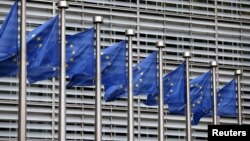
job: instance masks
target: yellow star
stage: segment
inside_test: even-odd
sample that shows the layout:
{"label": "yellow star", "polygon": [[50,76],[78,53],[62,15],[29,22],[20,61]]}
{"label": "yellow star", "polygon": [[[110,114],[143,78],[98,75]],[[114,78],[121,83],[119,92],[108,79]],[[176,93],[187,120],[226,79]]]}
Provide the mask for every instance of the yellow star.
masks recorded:
{"label": "yellow star", "polygon": [[106,56],[106,60],[109,60],[110,57],[108,56]]}
{"label": "yellow star", "polygon": [[75,53],[75,51],[72,51],[72,55],[76,54]]}
{"label": "yellow star", "polygon": [[172,83],[169,85],[174,86],[174,84]]}
{"label": "yellow star", "polygon": [[37,35],[34,34],[32,34],[32,38],[33,38]]}
{"label": "yellow star", "polygon": [[40,41],[41,39],[41,37],[39,37],[38,36],[37,41]]}
{"label": "yellow star", "polygon": [[136,87],[139,87],[139,84],[136,84]]}
{"label": "yellow star", "polygon": [[75,46],[72,44],[70,44],[70,48],[73,48]]}
{"label": "yellow star", "polygon": [[56,67],[53,67],[53,71],[56,71],[57,70]]}
{"label": "yellow star", "polygon": [[72,58],[70,58],[70,61],[73,62],[75,60]]}
{"label": "yellow star", "polygon": [[40,49],[43,45],[41,44],[39,44]]}
{"label": "yellow star", "polygon": [[144,80],[140,78],[139,81],[142,82]]}
{"label": "yellow star", "polygon": [[110,66],[113,64],[110,62],[107,64]]}

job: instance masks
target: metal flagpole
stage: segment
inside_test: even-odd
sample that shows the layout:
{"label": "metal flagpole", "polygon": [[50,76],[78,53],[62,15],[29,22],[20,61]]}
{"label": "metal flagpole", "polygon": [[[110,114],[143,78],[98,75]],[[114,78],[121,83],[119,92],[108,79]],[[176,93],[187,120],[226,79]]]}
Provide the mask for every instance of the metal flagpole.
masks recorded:
{"label": "metal flagpole", "polygon": [[191,108],[190,104],[191,106],[190,93],[190,81],[189,66],[189,58],[191,58],[191,53],[189,52],[184,52],[183,57],[185,58],[186,68],[186,103],[187,101],[186,108],[186,141],[192,141],[191,128]]}
{"label": "metal flagpole", "polygon": [[26,81],[27,72],[26,63],[26,51],[27,47],[26,46],[26,0],[21,0],[21,31],[20,35],[21,41],[20,63],[19,82],[19,104],[18,123],[18,141],[26,141],[26,86],[27,88]]}
{"label": "metal flagpole", "polygon": [[133,111],[134,113],[133,96],[133,64],[132,47],[132,36],[136,35],[135,34],[135,31],[132,29],[127,29],[126,31],[126,35],[128,38],[128,126],[127,130],[128,134],[127,139],[129,141],[134,141],[134,116]]}
{"label": "metal flagpole", "polygon": [[56,119],[55,121],[56,115],[56,105],[55,107],[56,103],[55,105],[56,93],[56,88],[55,84],[56,86],[56,81],[54,77],[52,79],[52,134],[51,132],[52,136],[52,141],[55,141],[55,123]]}
{"label": "metal flagpole", "polygon": [[238,104],[237,102],[238,108],[238,125],[242,125],[242,109],[241,104],[242,106],[241,101],[241,77],[243,72],[241,72],[243,71],[239,69],[235,71],[235,74],[237,78],[237,94]]}
{"label": "metal flagpole", "polygon": [[158,55],[159,62],[158,60],[159,66],[158,65],[159,69],[159,93],[158,100],[159,98],[158,109],[158,141],[164,141],[164,103],[163,86],[163,48],[165,47],[165,43],[162,41],[160,41],[156,43],[156,47],[159,48]]}
{"label": "metal flagpole", "polygon": [[[52,136],[52,141],[55,141],[55,123],[56,113],[55,109],[56,110],[55,104],[56,100],[55,102],[56,96],[56,85],[55,87],[56,83],[56,79],[54,76],[52,79],[52,134],[51,132]],[[56,14],[56,3],[57,2],[53,1],[53,16],[57,15]]]}
{"label": "metal flagpole", "polygon": [[103,21],[103,17],[101,16],[95,16],[93,19],[93,21],[96,25],[96,78],[95,99],[95,107],[96,105],[95,112],[95,141],[101,141],[102,139],[102,114],[101,91],[101,54],[100,37],[100,23],[104,22]]}
{"label": "metal flagpole", "polygon": [[210,65],[212,68],[212,76],[213,92],[213,124],[216,125],[217,125],[218,121],[217,120],[217,93],[216,78],[217,75],[216,74],[216,69],[218,66],[217,61],[212,61],[211,60]]}
{"label": "metal flagpole", "polygon": [[68,7],[68,2],[64,0],[58,2],[58,8],[61,9],[61,33],[60,31],[61,36],[61,40],[60,59],[60,83],[59,104],[59,127],[58,140],[61,141],[66,141],[66,64],[65,66],[66,59],[65,61],[66,55],[66,50],[65,45],[66,47],[65,36],[65,12]]}

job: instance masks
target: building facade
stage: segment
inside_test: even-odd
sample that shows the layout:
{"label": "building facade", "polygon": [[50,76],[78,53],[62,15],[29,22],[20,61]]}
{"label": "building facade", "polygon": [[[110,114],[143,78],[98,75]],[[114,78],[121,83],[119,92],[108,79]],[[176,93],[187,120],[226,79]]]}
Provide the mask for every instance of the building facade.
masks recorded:
{"label": "building facade", "polygon": [[[250,0],[68,0],[70,5],[66,15],[66,27],[68,36],[83,31],[87,28],[94,26],[92,20],[93,16],[98,15],[104,16],[104,22],[101,26],[101,44],[103,48],[113,43],[126,38],[125,33],[125,29],[132,28],[136,30],[136,35],[133,39],[133,61],[135,65],[156,49],[155,42],[160,40],[164,40],[166,44],[164,51],[164,75],[177,67],[183,61],[182,54],[185,51],[191,51],[193,55],[191,59],[191,77],[193,78],[205,72],[210,69],[209,62],[213,60],[217,60],[219,64],[218,77],[218,88],[220,88],[226,83],[235,77],[234,70],[239,68],[244,70],[241,83],[242,87],[242,97],[243,119],[243,124],[250,124]],[[34,84],[28,84],[27,95],[27,136],[29,140],[46,141],[56,141],[58,133],[58,80],[54,79],[52,80],[41,81]],[[85,141],[94,140],[94,118],[95,114],[94,95],[94,87],[76,87],[67,90],[67,139],[70,141]],[[17,136],[18,104],[18,77],[10,77],[0,78],[0,140],[4,141],[11,140],[16,140]],[[107,103],[103,101],[102,106],[102,116],[103,120],[102,129],[103,140],[126,141],[127,131],[127,102],[125,97],[114,102]],[[135,109],[134,107],[135,137],[135,141],[152,141],[157,140],[157,111],[157,107],[148,107],[141,103],[145,100],[145,96],[136,96],[134,99]],[[56,7],[57,0],[27,0],[27,30],[29,31],[37,27],[60,12]],[[165,137],[170,141],[185,141],[185,117],[181,116],[168,114],[166,107],[164,119],[165,119]],[[207,125],[212,123],[212,119],[208,117],[202,119],[199,125],[192,127],[192,134],[194,141],[207,140]],[[13,4],[15,0],[0,0],[0,26]],[[220,124],[236,124],[236,118],[220,118]]]}

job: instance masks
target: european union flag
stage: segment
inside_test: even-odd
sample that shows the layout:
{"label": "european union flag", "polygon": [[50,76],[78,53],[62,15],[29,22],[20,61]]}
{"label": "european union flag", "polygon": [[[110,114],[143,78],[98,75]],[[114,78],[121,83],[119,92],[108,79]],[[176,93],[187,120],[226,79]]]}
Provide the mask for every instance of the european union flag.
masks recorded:
{"label": "european union flag", "polygon": [[[7,59],[17,55],[18,51],[18,1],[16,1],[14,5],[13,5],[4,22],[0,29],[0,62],[5,61],[9,61],[13,62],[10,60],[12,59],[8,60]],[[13,57],[12,60],[14,59]],[[7,66],[6,67],[7,69]]]}
{"label": "european union flag", "polygon": [[84,86],[93,85],[93,77],[95,72],[94,49],[94,28],[90,28],[83,32],[73,35],[67,36],[66,41],[67,39],[66,49],[67,75],[69,76],[70,80],[67,86],[71,86],[76,85]]}
{"label": "european union flag", "polygon": [[212,104],[211,85],[211,71],[208,71],[208,72],[192,80],[191,80],[190,84],[191,84],[190,88],[191,100],[191,105],[192,119],[192,123],[193,125],[197,125],[202,117],[209,115],[210,111],[211,113]]}
{"label": "european union flag", "polygon": [[[186,103],[186,97],[185,86],[186,88],[185,79],[185,63],[182,63],[182,64],[177,67],[179,68],[177,68],[168,74],[163,78],[164,88],[164,103],[167,104],[168,104],[168,106],[170,113],[183,114],[184,112],[183,106],[184,107]],[[150,106],[157,105],[158,101],[157,99],[158,95],[148,95],[147,100],[145,103],[145,104]]]}
{"label": "european union flag", "polygon": [[[133,82],[134,88],[133,93],[134,95],[149,94],[155,94],[158,92],[157,85],[157,54],[158,53],[154,52],[146,58],[140,63],[133,68]],[[126,83],[122,83],[119,85],[113,85],[105,86],[105,93],[104,97],[105,101],[112,101],[116,99],[121,97],[126,96],[127,89],[127,85]],[[124,71],[123,70],[123,75],[124,77],[126,76],[126,72]],[[123,78],[124,79],[126,80],[126,78]]]}
{"label": "european union flag", "polygon": [[221,89],[218,92],[217,100],[218,108],[218,114],[219,116],[223,116],[236,117],[236,83],[235,79],[231,81]]}
{"label": "european union flag", "polygon": [[[122,41],[102,50],[101,55],[101,64],[102,80],[102,84],[107,85],[112,85],[116,84],[125,83],[126,79],[125,73],[126,69],[126,41]],[[85,86],[94,85],[95,79],[95,61],[94,56],[93,57],[93,59],[89,57],[89,60],[86,60],[86,64],[82,64],[87,66],[83,66],[79,65],[79,67],[88,67],[87,63],[88,65],[93,65],[93,69],[87,68],[85,69],[91,69],[89,70],[93,72],[89,75],[82,75],[82,72],[86,71],[84,69],[79,72],[77,72],[79,70],[73,70],[71,71],[75,71],[75,74],[71,79],[68,85],[69,86]],[[94,54],[93,52],[92,54],[88,54],[90,55],[95,55]],[[90,46],[89,49],[91,49]],[[78,60],[81,61],[83,60]]]}
{"label": "european union flag", "polygon": [[126,74],[126,42],[127,41],[123,40],[119,42],[114,44],[111,46],[102,50],[101,62],[102,76],[102,84],[107,85],[117,85],[126,83],[126,75],[123,74]]}
{"label": "european union flag", "polygon": [[59,18],[60,17],[56,16],[37,28],[27,34],[27,56],[28,60],[27,65],[28,75],[28,79],[30,83],[34,83],[34,82],[42,80],[49,79],[58,75],[59,63],[59,30],[58,26]]}
{"label": "european union flag", "polygon": [[186,102],[186,94],[185,89],[186,85],[185,78],[185,63],[182,63],[178,68],[170,73],[164,77],[164,103],[166,103],[168,104],[168,108],[170,113],[181,114],[184,112],[183,108]]}
{"label": "european union flag", "polygon": [[107,101],[111,101],[115,99],[124,94],[124,89],[126,89],[126,42],[125,40],[115,44],[110,47],[103,49],[102,54],[102,82],[104,85],[105,89],[104,100]]}
{"label": "european union flag", "polygon": [[157,82],[157,52],[153,52],[146,58],[141,62],[133,68],[133,81],[134,87],[133,94],[136,95],[140,95],[145,94],[147,95],[152,94],[156,94],[158,93]]}

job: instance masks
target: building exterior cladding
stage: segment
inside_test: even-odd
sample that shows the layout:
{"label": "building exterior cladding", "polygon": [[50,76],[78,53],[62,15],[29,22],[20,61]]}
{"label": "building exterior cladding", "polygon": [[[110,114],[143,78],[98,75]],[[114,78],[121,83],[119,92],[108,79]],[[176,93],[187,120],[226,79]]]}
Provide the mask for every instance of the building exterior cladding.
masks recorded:
{"label": "building exterior cladding", "polygon": [[[191,60],[191,79],[205,72],[210,69],[209,64],[210,60],[218,60],[219,63],[218,80],[219,89],[227,82],[234,78],[234,70],[238,68],[244,69],[242,80],[242,97],[243,119],[243,124],[250,124],[250,0],[94,0],[68,0],[71,7],[67,10],[66,23],[67,34],[72,34],[80,32],[87,28],[94,26],[92,22],[92,17],[96,15],[104,15],[104,22],[101,26],[101,46],[105,47],[113,43],[125,38],[125,29],[130,28],[135,29],[137,34],[133,39],[133,59],[134,65],[142,60],[150,53],[156,49],[155,42],[163,39],[166,43],[166,47],[163,52],[164,56],[164,74],[168,73],[183,62],[182,53],[189,50],[193,53]],[[32,84],[28,84],[27,115],[27,135],[30,140],[56,141],[58,132],[58,80],[53,79]],[[89,140],[94,140],[94,87],[76,87],[67,90],[67,139],[72,141]],[[0,140],[14,140],[17,138],[18,82],[18,77],[11,78],[0,78]],[[127,103],[125,98],[109,103],[103,101],[102,114],[103,121],[102,128],[103,140],[114,140],[118,141],[126,140],[127,130]],[[135,141],[150,141],[157,140],[157,107],[148,107],[142,104],[146,96],[134,97],[135,109],[134,107],[135,137]],[[29,0],[27,3],[27,28],[29,31],[40,25],[59,12],[56,7],[57,0]],[[176,115],[167,114],[167,110],[165,110],[165,137],[170,141],[180,141],[185,140],[185,117]],[[202,140],[207,140],[207,125],[212,123],[211,118],[203,118],[199,125],[192,127],[192,136],[195,141]],[[14,0],[1,0],[0,3],[0,26],[14,1]],[[236,124],[236,118],[220,118],[220,124]]]}

